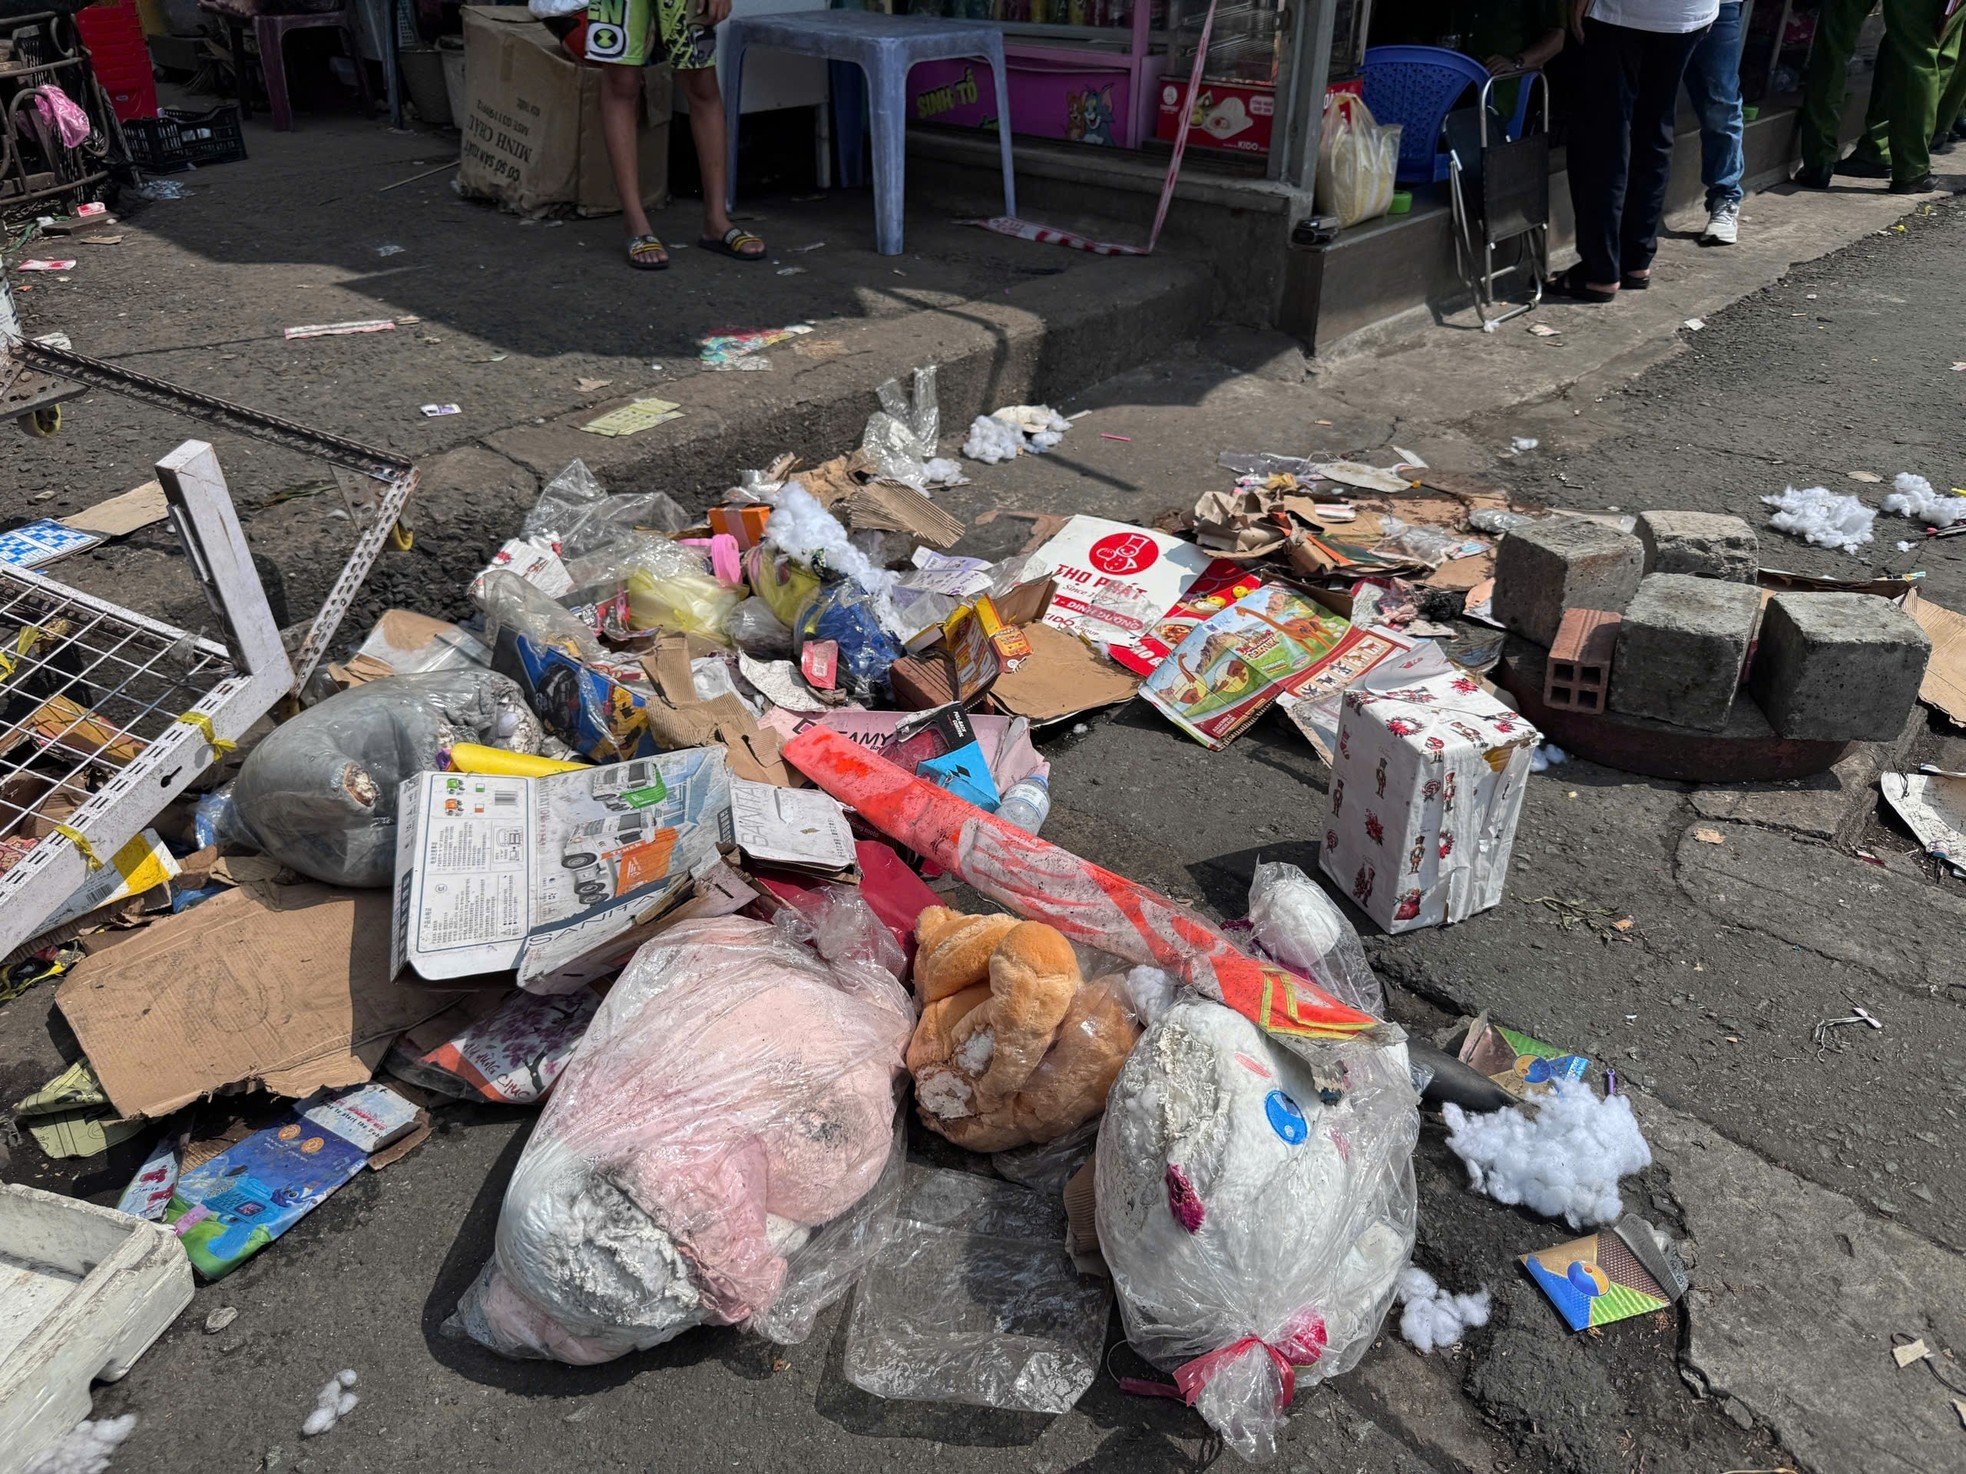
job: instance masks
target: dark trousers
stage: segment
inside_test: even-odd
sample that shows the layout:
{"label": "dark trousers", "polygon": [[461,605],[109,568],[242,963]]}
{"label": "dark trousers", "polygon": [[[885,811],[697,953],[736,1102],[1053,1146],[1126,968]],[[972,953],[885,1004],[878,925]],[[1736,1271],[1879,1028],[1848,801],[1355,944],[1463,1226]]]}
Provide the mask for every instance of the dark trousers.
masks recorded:
{"label": "dark trousers", "polygon": [[1623,273],[1647,269],[1654,258],[1669,178],[1677,98],[1688,63],[1706,30],[1675,34],[1651,32],[1586,19],[1579,97],[1568,137],[1568,174],[1584,280],[1599,284],[1617,283]]}

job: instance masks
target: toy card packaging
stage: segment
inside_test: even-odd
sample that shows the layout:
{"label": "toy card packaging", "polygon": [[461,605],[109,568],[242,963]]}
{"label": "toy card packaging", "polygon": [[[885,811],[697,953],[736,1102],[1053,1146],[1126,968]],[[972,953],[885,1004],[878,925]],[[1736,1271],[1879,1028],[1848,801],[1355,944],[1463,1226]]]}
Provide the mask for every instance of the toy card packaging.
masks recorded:
{"label": "toy card packaging", "polygon": [[1684,1297],[1689,1279],[1673,1254],[1662,1246],[1648,1223],[1628,1213],[1614,1227],[1521,1257],[1520,1262],[1572,1331],[1586,1330],[1667,1308]]}
{"label": "toy card packaging", "polygon": [[1320,860],[1321,868],[1385,931],[1394,933],[1454,922],[1500,903],[1533,752],[1541,737],[1534,726],[1483,690],[1477,678],[1457,668],[1404,684],[1385,666],[1362,675],[1344,694]]}
{"label": "toy card packaging", "polygon": [[1583,1081],[1588,1070],[1588,1059],[1493,1022],[1485,1012],[1472,1019],[1457,1057],[1520,1101],[1552,1092],[1558,1081]]}
{"label": "toy card packaging", "polygon": [[181,1174],[164,1214],[199,1273],[209,1280],[221,1279],[278,1237],[370,1163],[375,1154],[427,1126],[427,1116],[407,1099],[385,1086],[372,1084],[337,1093],[326,1093],[296,1107],[274,1126],[258,1131]]}
{"label": "toy card packaging", "polygon": [[1143,677],[1150,676],[1158,666],[1200,624],[1264,585],[1263,574],[1229,559],[1215,559],[1156,624],[1132,646],[1110,645],[1107,652],[1115,662]]}

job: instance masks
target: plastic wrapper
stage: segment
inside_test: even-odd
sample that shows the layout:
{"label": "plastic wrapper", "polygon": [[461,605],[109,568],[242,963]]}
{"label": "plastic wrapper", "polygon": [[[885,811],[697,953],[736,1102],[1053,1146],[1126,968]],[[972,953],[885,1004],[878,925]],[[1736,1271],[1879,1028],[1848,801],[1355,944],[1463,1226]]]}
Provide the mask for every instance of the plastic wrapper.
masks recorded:
{"label": "plastic wrapper", "polygon": [[747,579],[754,593],[777,618],[790,629],[796,624],[801,609],[821,588],[821,579],[789,556],[761,543],[746,552],[744,564]]}
{"label": "plastic wrapper", "polygon": [[1053,1415],[1069,1411],[1098,1375],[1110,1305],[1110,1286],[1075,1270],[1064,1248],[1065,1215],[1057,1198],[974,1174],[910,1166],[891,1232],[857,1289],[848,1328],[844,1367],[849,1382],[881,1397],[962,1403]]}
{"label": "plastic wrapper", "polygon": [[1467,518],[1470,529],[1498,536],[1544,519],[1529,514],[1510,511],[1500,508],[1486,507],[1470,511]]}
{"label": "plastic wrapper", "polygon": [[699,522],[664,492],[609,495],[582,461],[574,460],[548,483],[522,525],[523,537],[550,536],[559,542],[565,558],[583,557],[605,543],[638,529],[667,534],[680,532]]}
{"label": "plastic wrapper", "polygon": [[766,600],[754,595],[739,602],[730,612],[725,624],[725,634],[730,643],[751,656],[767,660],[789,658],[793,651],[794,642],[791,628],[780,619]]}
{"label": "plastic wrapper", "polygon": [[613,986],[558,1082],[516,1167],[501,1208],[492,1263],[458,1308],[457,1327],[500,1354],[591,1364],[662,1343],[698,1324],[747,1325],[779,1341],[799,1340],[877,1251],[900,1172],[894,1101],[913,1010],[899,984],[874,968],[826,963],[766,923],[731,917],[680,922],[641,948]]}
{"label": "plastic wrapper", "polygon": [[773,920],[796,940],[810,945],[827,961],[876,968],[899,980],[908,966],[901,944],[855,885],[828,885],[784,908]]}
{"label": "plastic wrapper", "polygon": [[941,426],[934,364],[914,371],[912,396],[904,393],[897,379],[889,379],[876,388],[881,409],[868,419],[860,448],[879,476],[925,490],[930,480],[927,463],[935,459]]}
{"label": "plastic wrapper", "polygon": [[1360,97],[1340,93],[1327,101],[1325,122],[1319,145],[1319,164],[1316,175],[1316,204],[1320,212],[1336,216],[1342,226],[1351,226],[1386,214],[1395,189],[1402,125],[1378,125]]}
{"label": "plastic wrapper", "polygon": [[489,671],[473,669],[388,677],[362,684],[316,705],[279,726],[249,753],[230,792],[236,819],[264,852],[300,873],[329,884],[357,887],[387,886],[394,881],[398,787],[408,776],[445,767],[444,752],[455,743],[470,742],[516,752],[537,752],[543,732],[516,682]]}
{"label": "plastic wrapper", "polygon": [[634,632],[658,629],[698,635],[725,643],[725,625],[732,611],[742,600],[744,595],[715,579],[704,556],[666,537],[637,533],[614,539],[568,564],[568,572],[578,590],[613,584],[625,587],[628,630]]}
{"label": "plastic wrapper", "polygon": [[1383,1018],[1385,1014],[1383,990],[1367,960],[1356,932],[1322,886],[1298,867],[1282,863],[1258,863],[1249,894],[1249,913],[1256,941],[1266,955],[1319,985],[1325,992],[1359,1010]]}
{"label": "plastic wrapper", "polygon": [[807,641],[836,641],[838,648],[838,684],[854,699],[863,702],[875,699],[888,688],[888,671],[904,652],[902,644],[884,628],[881,617],[884,600],[848,579],[827,585],[801,609],[794,630],[797,649],[802,652]]}
{"label": "plastic wrapper", "polygon": [[1023,1146],[991,1154],[991,1167],[999,1176],[1051,1198],[1061,1195],[1066,1183],[1094,1153],[1100,1121],[1095,1117],[1052,1141]]}
{"label": "plastic wrapper", "polygon": [[1284,1049],[1240,1014],[1192,994],[1177,1000],[1146,1033],[1116,1080],[1099,1138],[1096,1172],[1097,1226],[1130,1344],[1173,1378],[1181,1396],[1247,1460],[1271,1457],[1294,1390],[1349,1371],[1364,1355],[1384,1319],[1413,1243],[1418,1212],[1411,1159],[1420,1119],[1403,1046],[1354,1041]]}
{"label": "plastic wrapper", "polygon": [[583,662],[593,663],[605,660],[607,652],[593,629],[573,613],[521,578],[505,570],[493,570],[484,575],[480,599],[485,618],[485,644],[495,646],[501,631],[508,628],[526,636],[536,644],[556,648]]}

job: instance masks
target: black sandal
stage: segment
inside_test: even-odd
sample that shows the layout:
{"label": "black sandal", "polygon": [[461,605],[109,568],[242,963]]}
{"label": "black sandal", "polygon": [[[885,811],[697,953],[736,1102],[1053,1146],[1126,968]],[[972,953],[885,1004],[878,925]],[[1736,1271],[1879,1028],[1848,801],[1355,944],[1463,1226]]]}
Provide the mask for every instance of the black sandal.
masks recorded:
{"label": "black sandal", "polygon": [[[765,243],[759,237],[733,225],[718,239],[703,237],[699,239],[699,248],[717,252],[740,261],[757,261],[765,259],[768,253]],[[748,245],[755,245],[755,251],[745,249]]]}
{"label": "black sandal", "polygon": [[1644,275],[1628,274],[1621,275],[1621,291],[1640,291],[1647,290],[1651,284],[1652,276],[1648,273]]}
{"label": "black sandal", "polygon": [[670,260],[667,251],[660,239],[652,234],[633,237],[627,245],[627,254],[630,265],[639,270],[665,270],[670,266]]}
{"label": "black sandal", "polygon": [[1583,303],[1602,305],[1612,302],[1618,293],[1593,287],[1585,281],[1582,266],[1577,265],[1545,282],[1546,295]]}

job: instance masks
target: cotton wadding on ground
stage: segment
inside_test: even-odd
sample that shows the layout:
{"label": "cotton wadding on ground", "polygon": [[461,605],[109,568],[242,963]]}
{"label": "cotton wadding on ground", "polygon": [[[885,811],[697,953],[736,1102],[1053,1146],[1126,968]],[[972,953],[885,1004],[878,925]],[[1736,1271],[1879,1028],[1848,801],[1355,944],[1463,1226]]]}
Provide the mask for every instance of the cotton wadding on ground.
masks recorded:
{"label": "cotton wadding on ground", "polygon": [[1423,1354],[1459,1344],[1464,1331],[1486,1325],[1490,1317],[1490,1294],[1485,1290],[1466,1295],[1444,1292],[1432,1275],[1411,1265],[1401,1271],[1395,1285],[1397,1297],[1405,1306],[1400,1323],[1400,1335]]}
{"label": "cotton wadding on ground", "polygon": [[318,1394],[316,1406],[303,1423],[301,1431],[304,1437],[315,1437],[332,1430],[340,1419],[348,1415],[357,1405],[359,1398],[352,1390],[358,1379],[354,1369],[344,1369],[326,1384]]}
{"label": "cotton wadding on ground", "polygon": [[1761,497],[1763,503],[1775,509],[1770,524],[1778,530],[1798,536],[1808,543],[1851,553],[1872,540],[1875,512],[1852,495],[1833,493],[1821,486],[1798,490],[1790,485],[1781,495]]}
{"label": "cotton wadding on ground", "polygon": [[1649,1165],[1652,1159],[1626,1096],[1599,1097],[1583,1082],[1561,1081],[1534,1102],[1495,1112],[1470,1115],[1451,1103],[1442,1108],[1449,1130],[1448,1145],[1467,1165],[1471,1187],[1504,1204],[1523,1204],[1548,1217],[1565,1219],[1574,1229],[1614,1223],[1624,1212],[1618,1180]]}
{"label": "cotton wadding on ground", "polygon": [[117,1449],[133,1432],[136,1422],[135,1414],[126,1415],[79,1423],[27,1464],[25,1474],[103,1474]]}
{"label": "cotton wadding on ground", "polygon": [[1966,497],[1938,493],[1926,478],[1912,473],[1898,473],[1894,480],[1894,491],[1884,498],[1882,505],[1884,511],[1922,522],[1933,527],[1945,528],[1966,520]]}

